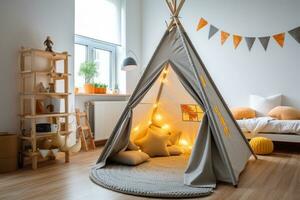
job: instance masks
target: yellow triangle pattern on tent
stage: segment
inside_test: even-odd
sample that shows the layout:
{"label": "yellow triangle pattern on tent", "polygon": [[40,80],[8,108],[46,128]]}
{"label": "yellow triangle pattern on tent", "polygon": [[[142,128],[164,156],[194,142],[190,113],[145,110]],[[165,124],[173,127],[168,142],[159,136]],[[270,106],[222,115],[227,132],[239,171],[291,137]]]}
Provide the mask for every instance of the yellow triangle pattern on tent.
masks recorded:
{"label": "yellow triangle pattern on tent", "polygon": [[228,129],[227,123],[226,123],[224,118],[221,112],[220,111],[218,106],[214,106],[214,111],[218,117],[221,124],[223,126],[224,134],[226,137],[230,136],[229,127]]}

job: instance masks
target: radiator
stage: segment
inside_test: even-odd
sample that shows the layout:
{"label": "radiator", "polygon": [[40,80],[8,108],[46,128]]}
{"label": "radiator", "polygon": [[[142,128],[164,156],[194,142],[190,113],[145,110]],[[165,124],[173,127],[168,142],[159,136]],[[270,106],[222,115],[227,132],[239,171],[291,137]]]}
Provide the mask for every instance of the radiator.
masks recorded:
{"label": "radiator", "polygon": [[96,141],[108,139],[112,132],[112,131],[120,117],[124,109],[127,104],[127,101],[93,101],[95,102],[91,102],[90,113],[90,121],[94,135],[94,137]]}

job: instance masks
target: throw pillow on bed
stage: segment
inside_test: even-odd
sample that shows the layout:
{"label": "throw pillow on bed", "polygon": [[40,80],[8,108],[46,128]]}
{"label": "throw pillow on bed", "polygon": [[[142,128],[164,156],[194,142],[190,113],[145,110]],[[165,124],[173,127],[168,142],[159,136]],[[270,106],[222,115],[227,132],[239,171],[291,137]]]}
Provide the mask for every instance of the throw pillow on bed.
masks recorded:
{"label": "throw pillow on bed", "polygon": [[146,153],[139,151],[124,151],[117,153],[117,154],[110,158],[110,160],[114,161],[114,162],[122,164],[127,165],[135,166],[140,164],[146,161],[150,158]]}
{"label": "throw pillow on bed", "polygon": [[236,120],[247,119],[251,118],[255,118],[256,116],[255,110],[252,109],[248,107],[235,107],[237,108],[232,108],[231,111],[233,115],[233,116]]}
{"label": "throw pillow on bed", "polygon": [[300,110],[298,110],[292,107],[286,106],[278,106],[274,108],[267,114],[271,117],[281,120],[300,120]]}
{"label": "throw pillow on bed", "polygon": [[167,148],[167,144],[169,140],[169,136],[167,135],[162,135],[157,133],[151,129],[149,128],[145,137],[141,139],[135,141],[136,145],[138,145],[141,149],[143,152],[147,153],[150,157],[161,156],[169,156],[169,152]]}
{"label": "throw pillow on bed", "polygon": [[276,95],[275,95],[267,97],[263,97],[256,95],[250,95],[250,107],[256,111],[256,116],[258,117],[267,116],[270,110],[278,106],[281,106],[281,101],[282,95],[280,94]]}

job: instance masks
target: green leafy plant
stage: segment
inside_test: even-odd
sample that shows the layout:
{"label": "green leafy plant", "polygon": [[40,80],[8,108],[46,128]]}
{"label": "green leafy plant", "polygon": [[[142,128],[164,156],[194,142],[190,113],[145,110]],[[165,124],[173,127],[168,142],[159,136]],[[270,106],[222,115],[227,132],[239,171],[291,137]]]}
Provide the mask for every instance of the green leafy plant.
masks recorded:
{"label": "green leafy plant", "polygon": [[81,62],[79,73],[80,76],[84,76],[85,80],[85,83],[91,83],[94,77],[95,78],[98,74],[98,69],[96,63],[92,62],[87,62],[89,61],[82,63]]}
{"label": "green leafy plant", "polygon": [[100,83],[95,83],[92,85],[96,88],[107,88],[108,86],[108,85]]}

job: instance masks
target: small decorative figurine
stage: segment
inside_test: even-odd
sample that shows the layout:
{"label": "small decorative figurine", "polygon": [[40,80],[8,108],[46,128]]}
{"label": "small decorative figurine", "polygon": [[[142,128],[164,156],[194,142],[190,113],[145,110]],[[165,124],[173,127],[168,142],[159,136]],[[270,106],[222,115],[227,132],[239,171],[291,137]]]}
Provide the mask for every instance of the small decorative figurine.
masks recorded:
{"label": "small decorative figurine", "polygon": [[54,83],[49,83],[49,93],[55,93],[55,87]]}
{"label": "small decorative figurine", "polygon": [[52,47],[54,44],[51,39],[50,36],[47,36],[47,37],[43,44],[45,45],[43,46],[47,46],[46,47],[45,51],[53,52]]}
{"label": "small decorative figurine", "polygon": [[36,90],[41,93],[46,92],[47,92],[47,87],[46,89],[44,85],[41,81],[36,87]]}

